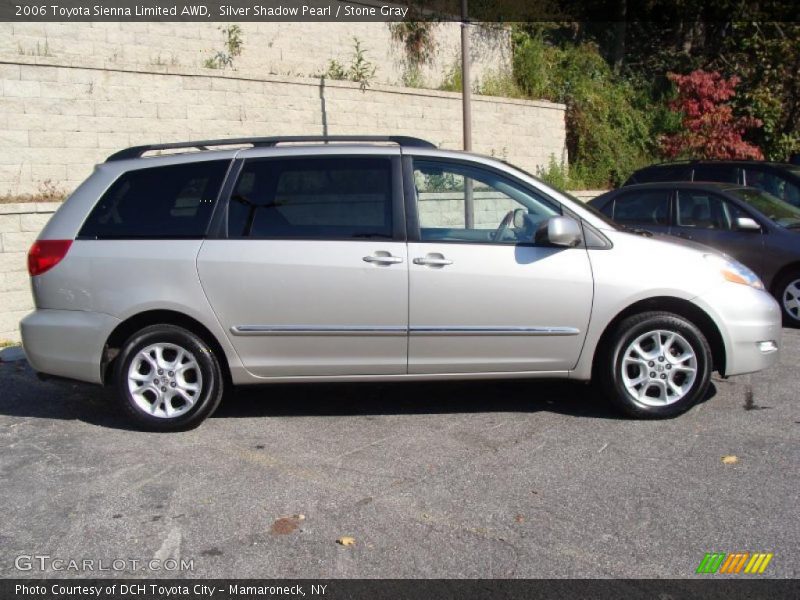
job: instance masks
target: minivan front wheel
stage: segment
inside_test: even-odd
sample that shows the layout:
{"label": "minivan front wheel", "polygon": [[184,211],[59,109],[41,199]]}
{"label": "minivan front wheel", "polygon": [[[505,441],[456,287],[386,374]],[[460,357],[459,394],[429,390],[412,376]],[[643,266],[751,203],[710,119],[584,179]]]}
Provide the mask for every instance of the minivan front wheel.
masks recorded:
{"label": "minivan front wheel", "polygon": [[712,359],[708,342],[702,333],[693,323],[676,314],[664,312],[649,312],[632,316],[620,322],[613,333],[603,362],[601,375],[606,392],[613,403],[626,414],[639,418],[659,418],[675,416],[687,410],[705,396],[710,382]]}
{"label": "minivan front wheel", "polygon": [[119,399],[126,413],[148,429],[165,431],[186,429],[196,426],[212,413],[218,406],[223,394],[224,383],[218,359],[210,348],[195,334],[181,327],[165,324],[146,327],[129,338],[122,349],[115,368],[115,377]]}

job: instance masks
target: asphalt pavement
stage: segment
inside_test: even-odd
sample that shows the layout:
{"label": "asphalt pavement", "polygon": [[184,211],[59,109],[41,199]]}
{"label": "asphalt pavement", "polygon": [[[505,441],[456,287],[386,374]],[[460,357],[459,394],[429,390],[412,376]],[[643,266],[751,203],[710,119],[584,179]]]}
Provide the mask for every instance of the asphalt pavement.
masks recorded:
{"label": "asphalt pavement", "polygon": [[[800,331],[785,329],[781,365],[763,373],[715,381],[709,399],[677,419],[649,422],[620,419],[590,386],[578,383],[529,381],[383,384],[286,385],[241,389],[197,430],[159,435],[131,430],[105,389],[76,383],[39,381],[29,366],[9,349],[0,352],[0,577],[80,576],[318,578],[693,577],[706,552],[772,552],[774,557],[762,577],[800,577],[800,535],[798,469],[800,465]],[[72,570],[69,561],[93,561],[93,568]]]}

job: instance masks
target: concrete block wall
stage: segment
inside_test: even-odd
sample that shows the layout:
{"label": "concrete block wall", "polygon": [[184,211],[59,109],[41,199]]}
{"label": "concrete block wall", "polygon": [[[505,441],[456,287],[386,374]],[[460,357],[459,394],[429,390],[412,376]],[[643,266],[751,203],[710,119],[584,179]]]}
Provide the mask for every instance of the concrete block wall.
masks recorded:
{"label": "concrete block wall", "polygon": [[41,230],[60,204],[56,203],[21,203],[17,204],[0,204],[0,341],[19,341],[18,323],[20,319],[33,309],[33,303],[27,269],[27,252]]}
{"label": "concrete block wall", "polygon": [[[135,144],[233,136],[312,134],[392,134],[421,136],[445,148],[461,147],[461,94],[421,89],[374,85],[362,91],[357,83],[301,78],[247,76],[239,72],[171,67],[164,71],[153,71],[149,67],[99,68],[61,64],[52,58],[20,56],[11,61],[0,60],[0,194],[38,192],[45,181],[64,191],[71,191],[90,173],[93,166],[117,150]],[[562,157],[565,143],[564,105],[546,102],[475,96],[473,104],[473,148],[478,152],[500,156],[531,171],[548,162],[551,156]]]}
{"label": "concrete block wall", "polygon": [[[162,22],[91,23],[73,22],[49,23],[30,22],[26,23],[0,23],[0,57],[28,56],[54,59],[75,64],[112,67],[135,66],[153,68],[181,67],[201,68],[206,60],[224,49],[221,23],[185,22],[178,23]],[[376,66],[376,82],[399,86],[403,78],[405,52],[400,44],[393,40],[387,23],[286,22],[238,23],[242,30],[243,46],[241,55],[233,60],[236,71],[253,75],[311,77],[325,72],[331,58],[349,66],[354,46],[353,37],[358,38],[366,52],[366,58]],[[473,77],[480,79],[487,73],[508,68],[510,57],[510,38],[507,30],[476,26],[471,29]],[[456,23],[434,24],[432,34],[436,49],[431,63],[421,69],[425,87],[438,87],[457,60],[460,50],[460,25]]]}

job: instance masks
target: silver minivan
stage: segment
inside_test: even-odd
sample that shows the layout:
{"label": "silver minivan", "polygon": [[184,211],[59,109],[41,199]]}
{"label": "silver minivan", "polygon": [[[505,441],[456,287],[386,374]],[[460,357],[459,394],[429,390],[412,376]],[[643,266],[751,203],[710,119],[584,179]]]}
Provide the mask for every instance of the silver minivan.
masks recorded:
{"label": "silver minivan", "polygon": [[133,147],[112,155],[77,189],[52,218],[28,253],[36,309],[20,323],[24,348],[31,365],[43,374],[115,386],[122,409],[145,428],[171,430],[195,426],[212,413],[232,385],[284,382],[524,378],[596,379],[607,398],[634,418],[676,416],[705,397],[713,369],[725,376],[757,371],[776,363],[781,333],[780,308],[753,273],[735,260],[699,245],[645,236],[621,228],[594,210],[504,162],[473,154],[441,150],[426,141],[408,137],[333,136],[212,140]]}

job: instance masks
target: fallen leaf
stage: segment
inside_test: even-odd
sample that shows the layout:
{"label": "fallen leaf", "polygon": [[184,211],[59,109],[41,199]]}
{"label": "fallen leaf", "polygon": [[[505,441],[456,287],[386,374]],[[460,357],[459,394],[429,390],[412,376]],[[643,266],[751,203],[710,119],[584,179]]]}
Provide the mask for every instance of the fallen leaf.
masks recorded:
{"label": "fallen leaf", "polygon": [[739,460],[737,456],[733,455],[727,455],[722,457],[722,460],[723,464],[734,464],[738,463]]}
{"label": "fallen leaf", "polygon": [[290,517],[282,517],[274,521],[270,530],[272,534],[279,535],[287,535],[295,531],[299,525],[299,521],[303,520],[305,517],[301,515],[294,515]]}
{"label": "fallen leaf", "polygon": [[350,536],[342,536],[336,540],[336,544],[337,543],[343,546],[352,546],[356,544],[356,539]]}

